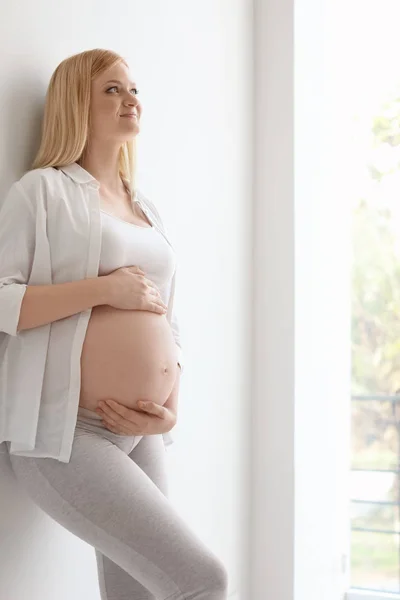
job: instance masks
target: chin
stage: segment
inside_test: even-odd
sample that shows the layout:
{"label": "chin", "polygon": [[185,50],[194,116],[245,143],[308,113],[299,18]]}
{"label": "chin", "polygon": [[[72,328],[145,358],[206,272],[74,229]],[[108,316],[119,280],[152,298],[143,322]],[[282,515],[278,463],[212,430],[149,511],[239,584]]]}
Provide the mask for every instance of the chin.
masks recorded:
{"label": "chin", "polygon": [[[127,128],[128,127],[124,127],[125,131],[127,129],[129,129],[130,132],[134,133],[138,133],[140,130],[140,128],[137,123],[135,123],[131,124],[131,127]],[[128,121],[130,121],[130,119],[125,119]]]}
{"label": "chin", "polygon": [[122,134],[120,137],[121,142],[124,143],[130,141],[134,138],[139,134],[139,128],[134,128],[136,129],[129,132],[125,132],[125,134]]}

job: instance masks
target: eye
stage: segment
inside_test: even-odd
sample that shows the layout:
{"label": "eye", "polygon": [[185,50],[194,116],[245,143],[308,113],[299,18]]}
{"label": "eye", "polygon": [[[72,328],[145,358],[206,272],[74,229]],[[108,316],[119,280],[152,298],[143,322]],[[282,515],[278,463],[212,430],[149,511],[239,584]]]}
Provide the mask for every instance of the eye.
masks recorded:
{"label": "eye", "polygon": [[[108,92],[113,89],[117,89],[118,86],[113,86],[109,88],[105,91]],[[136,88],[131,88],[132,91],[133,89],[136,96],[139,92],[140,91]]]}

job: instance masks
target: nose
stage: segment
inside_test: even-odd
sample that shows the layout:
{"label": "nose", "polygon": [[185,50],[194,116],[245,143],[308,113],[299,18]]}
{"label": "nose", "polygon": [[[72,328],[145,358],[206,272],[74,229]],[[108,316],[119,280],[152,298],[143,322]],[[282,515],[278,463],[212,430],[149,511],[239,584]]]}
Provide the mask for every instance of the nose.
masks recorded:
{"label": "nose", "polygon": [[139,111],[140,106],[139,105],[139,100],[135,97],[131,95],[123,102],[123,105],[128,108],[137,108]]}
{"label": "nose", "polygon": [[131,94],[127,99],[123,101],[123,104],[127,106],[135,106],[138,104],[138,100],[134,97],[133,98]]}

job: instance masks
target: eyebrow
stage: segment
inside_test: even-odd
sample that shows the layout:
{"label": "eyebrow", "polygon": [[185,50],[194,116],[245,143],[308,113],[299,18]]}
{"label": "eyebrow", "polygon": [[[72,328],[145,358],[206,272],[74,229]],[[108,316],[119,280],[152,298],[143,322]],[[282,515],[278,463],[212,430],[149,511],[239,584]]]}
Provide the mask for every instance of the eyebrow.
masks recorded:
{"label": "eyebrow", "polygon": [[[117,80],[110,80],[104,83],[106,84],[103,85],[106,85],[110,83],[117,83],[121,85],[123,85],[121,81]],[[136,86],[136,83],[134,82],[130,82],[130,85],[135,86]]]}

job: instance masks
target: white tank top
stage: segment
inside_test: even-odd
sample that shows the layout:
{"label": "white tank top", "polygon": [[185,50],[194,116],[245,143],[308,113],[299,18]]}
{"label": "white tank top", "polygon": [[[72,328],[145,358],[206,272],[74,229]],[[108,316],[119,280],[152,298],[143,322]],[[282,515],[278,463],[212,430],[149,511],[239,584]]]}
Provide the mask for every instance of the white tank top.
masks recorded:
{"label": "white tank top", "polygon": [[102,237],[99,270],[99,275],[106,275],[119,268],[127,266],[139,266],[144,272],[146,277],[152,281],[157,287],[164,303],[168,304],[171,282],[176,264],[176,259],[174,251],[161,234],[154,226],[141,226],[130,223],[101,210]]}

